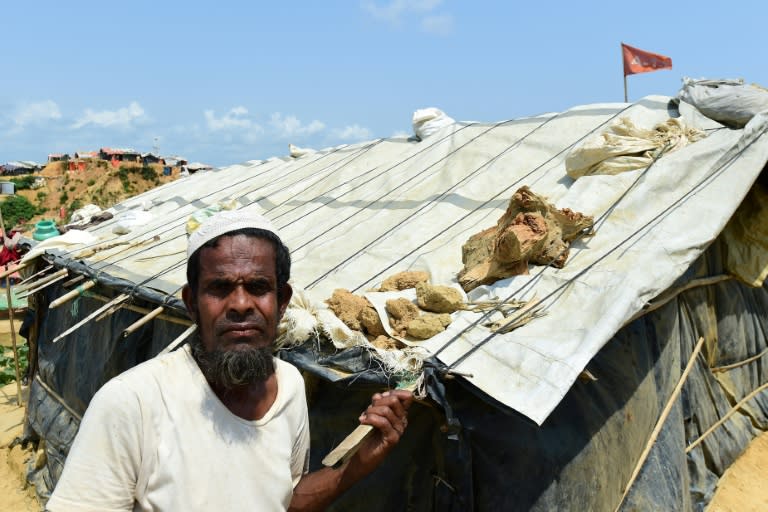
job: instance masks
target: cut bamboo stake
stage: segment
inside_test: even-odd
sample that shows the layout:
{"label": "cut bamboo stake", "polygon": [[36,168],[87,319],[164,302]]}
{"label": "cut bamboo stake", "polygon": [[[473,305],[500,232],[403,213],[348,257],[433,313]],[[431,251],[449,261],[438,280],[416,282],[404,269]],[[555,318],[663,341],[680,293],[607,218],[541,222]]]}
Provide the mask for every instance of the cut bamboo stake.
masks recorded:
{"label": "cut bamboo stake", "polygon": [[130,299],[130,295],[126,294],[123,294],[117,298],[121,300],[113,300],[111,305],[107,309],[96,316],[95,321],[99,321],[108,316],[110,316],[122,307],[124,303]]}
{"label": "cut bamboo stake", "polygon": [[20,408],[23,405],[21,389],[21,382],[17,344],[14,323],[14,317],[10,279],[6,284],[6,293],[12,343],[12,347],[14,358],[14,362],[17,393],[17,403]]}
{"label": "cut bamboo stake", "polygon": [[764,390],[768,389],[768,381],[754,390],[740,401],[733,407],[726,414],[686,448],[685,452],[688,453],[701,443],[703,440],[724,423],[738,410],[747,402]]}
{"label": "cut bamboo stake", "polygon": [[87,290],[91,288],[96,285],[96,280],[89,280],[51,302],[49,305],[49,309],[55,308],[83,294]]}
{"label": "cut bamboo stake", "polygon": [[116,305],[128,300],[129,295],[125,294],[122,294],[117,297],[92,313],[82,320],[62,333],[52,340],[52,343],[55,343],[76,330],[94,318]]}
{"label": "cut bamboo stake", "polygon": [[26,293],[21,294],[16,296],[19,298],[25,298],[36,293],[37,292],[62,280],[67,277],[66,273],[58,276],[56,278],[48,281],[35,288],[25,290]]}
{"label": "cut bamboo stake", "polygon": [[34,260],[35,259],[28,261],[12,268],[9,268],[0,273],[0,279],[3,279],[12,274],[30,265]]}
{"label": "cut bamboo stake", "polygon": [[192,324],[180,335],[167,346],[157,354],[159,356],[167,353],[173,350],[190,336],[197,330],[197,324]]}
{"label": "cut bamboo stake", "polygon": [[81,274],[63,283],[62,284],[63,287],[68,288],[71,286],[76,284],[81,281],[85,279],[85,275]]}
{"label": "cut bamboo stake", "polygon": [[17,284],[17,286],[22,286],[24,285],[34,278],[40,275],[45,273],[54,268],[54,266],[53,265],[49,265],[44,268],[38,272],[24,279]]}
{"label": "cut bamboo stake", "polygon": [[67,275],[68,271],[67,269],[60,269],[59,271],[55,272],[33,282],[29,282],[24,285],[19,285],[16,289],[17,293],[26,291],[30,289],[35,288],[41,285],[58,278]]}
{"label": "cut bamboo stake", "polygon": [[687,378],[695,363],[704,342],[704,337],[700,337],[684,370],[678,382],[658,419],[649,439],[624,489],[620,500],[614,511],[618,512],[621,507],[649,454],[660,432],[678,397]]}
{"label": "cut bamboo stake", "polygon": [[716,373],[728,371],[748,364],[759,359],[768,353],[768,349],[765,349],[760,353],[747,359],[732,364],[716,367],[711,368],[711,373]]}
{"label": "cut bamboo stake", "polygon": [[122,333],[122,337],[125,338],[127,337],[139,328],[161,314],[164,310],[164,306],[160,306],[155,309],[138,320],[125,329]]}
{"label": "cut bamboo stake", "polygon": [[[367,425],[358,425],[346,438],[322,459],[322,464],[327,467],[332,467],[345,462],[351,458],[358,450],[366,438],[373,433],[374,427]],[[416,390],[418,379],[397,388],[412,391]]]}

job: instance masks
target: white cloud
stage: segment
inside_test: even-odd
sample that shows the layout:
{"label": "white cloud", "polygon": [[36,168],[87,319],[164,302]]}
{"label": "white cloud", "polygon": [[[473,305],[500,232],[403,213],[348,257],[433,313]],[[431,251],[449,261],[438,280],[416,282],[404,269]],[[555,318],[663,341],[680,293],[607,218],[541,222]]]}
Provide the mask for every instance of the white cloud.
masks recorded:
{"label": "white cloud", "polygon": [[260,127],[244,116],[248,115],[248,110],[242,106],[236,106],[221,117],[217,118],[213,110],[206,110],[204,113],[208,129],[212,131],[217,131],[235,128],[261,131]]}
{"label": "white cloud", "polygon": [[402,17],[410,13],[423,13],[432,11],[442,3],[442,0],[393,0],[381,6],[370,0],[367,0],[362,3],[363,8],[375,17],[390,23],[396,24],[400,22]]}
{"label": "white cloud", "polygon": [[370,130],[357,124],[353,124],[334,131],[334,135],[339,139],[344,140],[354,140],[352,141],[366,140],[371,138],[371,134]]}
{"label": "white cloud", "polygon": [[439,14],[441,15],[426,16],[421,23],[422,29],[426,32],[437,35],[449,35],[453,30],[453,17],[449,14]]}
{"label": "white cloud", "polygon": [[89,108],[85,110],[84,114],[72,125],[72,128],[78,129],[88,125],[93,125],[101,127],[121,127],[126,128],[130,126],[135,122],[144,120],[146,119],[145,112],[138,102],[132,101],[127,107],[123,107],[113,111],[108,110],[96,111]]}
{"label": "white cloud", "polygon": [[26,104],[19,107],[12,118],[16,126],[20,128],[31,123],[42,122],[62,118],[61,113],[57,104],[49,99],[41,102]]}
{"label": "white cloud", "polygon": [[299,119],[294,116],[289,116],[283,117],[282,113],[276,112],[271,115],[270,123],[276,130],[281,137],[291,137],[311,135],[320,132],[325,128],[325,124],[318,120],[314,120],[305,125]]}

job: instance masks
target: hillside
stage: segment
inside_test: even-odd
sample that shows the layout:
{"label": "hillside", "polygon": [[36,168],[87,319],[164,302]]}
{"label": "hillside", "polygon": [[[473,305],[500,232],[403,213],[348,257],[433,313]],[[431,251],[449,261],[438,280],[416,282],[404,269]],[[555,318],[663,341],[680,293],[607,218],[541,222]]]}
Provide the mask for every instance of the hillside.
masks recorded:
{"label": "hillside", "polygon": [[[16,194],[29,200],[37,209],[37,214],[26,222],[27,231],[33,229],[36,222],[42,219],[52,219],[58,224],[66,224],[73,212],[89,203],[95,204],[104,209],[131,197],[178,178],[180,170],[176,167],[172,168],[172,175],[164,176],[162,164],[151,164],[144,166],[134,163],[123,163],[118,168],[103,160],[95,160],[87,163],[85,170],[67,170],[67,162],[50,162],[43,170],[31,176],[44,178],[44,182],[37,188],[20,189],[17,185]],[[20,176],[13,180],[17,180],[24,177]]]}

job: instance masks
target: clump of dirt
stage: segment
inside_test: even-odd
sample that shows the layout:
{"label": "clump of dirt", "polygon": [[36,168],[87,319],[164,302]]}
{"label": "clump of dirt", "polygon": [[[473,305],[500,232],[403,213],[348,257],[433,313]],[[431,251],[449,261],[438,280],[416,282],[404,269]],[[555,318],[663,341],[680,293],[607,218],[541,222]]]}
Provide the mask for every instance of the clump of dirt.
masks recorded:
{"label": "clump of dirt", "polygon": [[408,324],[420,315],[420,309],[408,299],[402,298],[386,300],[385,308],[390,318],[389,323],[396,335],[402,337],[406,334]]}
{"label": "clump of dirt", "polygon": [[386,335],[386,332],[379,316],[375,309],[369,303],[369,307],[364,308],[359,315],[359,320],[364,332],[375,337]]}
{"label": "clump of dirt", "polygon": [[462,308],[463,304],[463,298],[459,290],[449,286],[433,285],[426,282],[421,282],[416,284],[417,304],[422,310],[438,313],[452,313]]}
{"label": "clump of dirt", "polygon": [[569,254],[569,244],[584,230],[593,226],[593,218],[568,209],[558,209],[540,196],[532,192],[526,185],[515,191],[506,211],[494,226],[471,236],[462,248],[462,260],[464,267],[457,277],[464,291],[469,291],[481,285],[528,272],[528,263],[551,265],[562,269]]}
{"label": "clump of dirt", "polygon": [[429,279],[429,275],[427,272],[419,271],[403,271],[386,278],[382,284],[379,291],[399,291],[415,287],[420,282],[425,282]]}
{"label": "clump of dirt", "polygon": [[362,327],[360,319],[362,311],[367,308],[372,307],[368,300],[352,293],[345,289],[336,289],[330,298],[326,302],[333,313],[345,324],[351,329],[361,331]]}
{"label": "clump of dirt", "polygon": [[371,341],[371,344],[380,349],[387,350],[401,349],[405,345],[397,340],[386,335],[380,335]]}
{"label": "clump of dirt", "polygon": [[414,338],[422,340],[428,339],[443,331],[451,322],[451,316],[447,313],[437,314],[427,313],[410,321],[406,327],[406,331],[408,335]]}

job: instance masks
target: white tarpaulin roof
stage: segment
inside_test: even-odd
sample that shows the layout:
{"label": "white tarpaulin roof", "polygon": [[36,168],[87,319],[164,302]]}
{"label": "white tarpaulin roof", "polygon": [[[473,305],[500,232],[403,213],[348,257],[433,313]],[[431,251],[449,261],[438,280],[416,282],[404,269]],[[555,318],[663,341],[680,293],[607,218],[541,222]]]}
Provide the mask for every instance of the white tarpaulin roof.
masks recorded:
{"label": "white tarpaulin roof", "polygon": [[[613,176],[590,176],[574,181],[565,174],[564,160],[572,147],[622,117],[648,128],[669,118],[668,97],[650,97],[636,104],[604,104],[583,106],[561,113],[490,124],[456,123],[423,140],[387,139],[311,153],[302,157],[255,161],[198,174],[169,183],[118,205],[116,218],[90,230],[106,241],[146,242],[104,251],[89,259],[91,266],[176,296],[185,281],[185,223],[192,212],[221,201],[235,199],[241,207],[264,213],[279,229],[293,256],[292,283],[320,302],[338,287],[361,294],[397,271],[417,269],[429,271],[434,284],[451,284],[462,267],[461,247],[470,235],[496,224],[516,189],[525,184],[560,208],[566,207],[596,217],[595,235],[575,242],[563,269],[530,267],[530,273],[473,290],[471,298],[541,298],[547,314],[508,334],[492,336],[483,325],[473,325],[479,314],[458,311],[447,331],[423,343],[447,365],[460,361],[455,370],[472,375],[467,380],[500,402],[541,423],[558,404],[587,363],[616,332],[651,299],[670,286],[721,231],[768,159],[766,120],[758,115],[744,130],[720,129],[711,123],[698,125],[708,130],[707,138],[661,157],[652,167]],[[126,235],[116,236],[111,231],[125,210],[145,211],[152,216]],[[696,126],[698,117],[685,119]]]}

